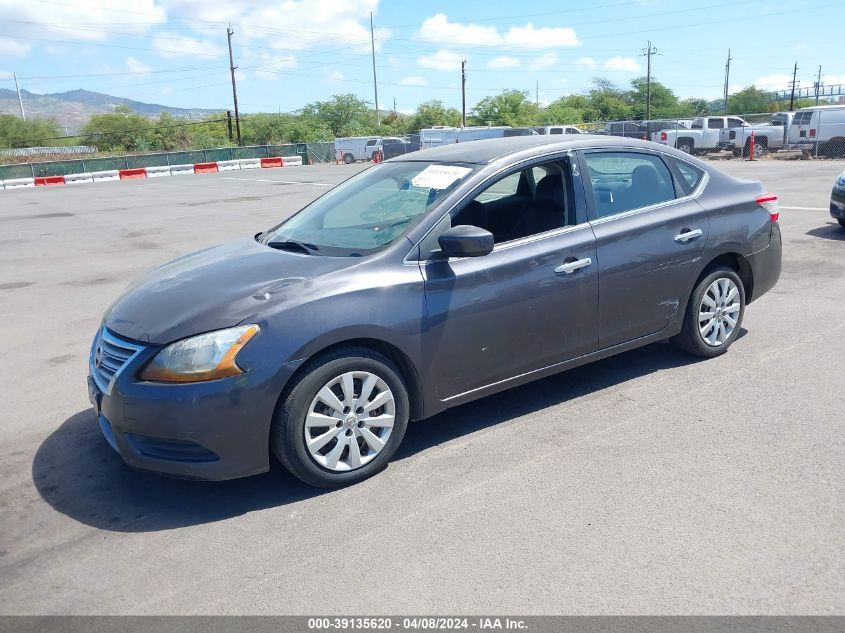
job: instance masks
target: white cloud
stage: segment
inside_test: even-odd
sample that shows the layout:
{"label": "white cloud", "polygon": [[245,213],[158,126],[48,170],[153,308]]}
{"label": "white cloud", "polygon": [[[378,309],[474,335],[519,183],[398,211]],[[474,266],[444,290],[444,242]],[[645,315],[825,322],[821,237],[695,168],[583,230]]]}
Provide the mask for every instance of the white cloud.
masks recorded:
{"label": "white cloud", "polygon": [[288,55],[280,55],[262,51],[258,53],[248,48],[242,50],[243,53],[241,59],[244,66],[248,65],[253,70],[255,75],[264,79],[278,79],[280,74],[284,74],[284,71],[295,69],[298,65],[297,60],[294,56]]}
{"label": "white cloud", "polygon": [[461,62],[464,58],[464,56],[451,50],[441,49],[434,54],[421,56],[417,58],[417,63],[420,67],[427,68],[443,72],[455,71],[460,69]]}
{"label": "white cloud", "polygon": [[792,76],[782,73],[776,73],[757,78],[753,83],[756,88],[764,90],[786,90],[792,80]]}
{"label": "white cloud", "polygon": [[609,59],[605,62],[604,67],[607,70],[633,73],[638,72],[642,69],[635,59],[628,57],[623,57],[617,56]]}
{"label": "white cloud", "polygon": [[11,38],[0,37],[0,56],[13,57],[19,57],[28,53],[31,47],[31,46],[17,41]]}
{"label": "white cloud", "polygon": [[172,32],[162,31],[155,36],[152,43],[152,49],[162,57],[171,58],[184,56],[205,59],[220,57],[224,55],[224,50],[222,46],[210,40],[200,40],[184,36]]}
{"label": "white cloud", "polygon": [[534,28],[529,22],[525,27],[511,27],[504,36],[505,44],[515,46],[534,49],[545,48],[573,47],[580,44],[573,28],[553,27]]}
{"label": "white cloud", "polygon": [[399,84],[403,86],[427,86],[428,84],[427,80],[423,77],[419,76],[408,76],[400,80]]}
{"label": "white cloud", "polygon": [[[51,3],[48,7],[30,0],[3,0],[0,4],[0,24],[8,23],[17,35],[38,38],[96,42],[105,41],[111,37],[110,31],[139,35],[146,34],[152,27],[165,23],[166,13],[161,2],[154,0],[134,0],[132,4],[132,15],[112,10],[115,6],[114,0],[86,0],[82,4],[59,2]],[[1,48],[0,54],[9,54]]]}
{"label": "white cloud", "polygon": [[[263,41],[263,45],[282,47],[288,50],[300,50],[318,47],[339,50],[346,48],[354,52],[370,52],[369,14],[377,10],[380,0],[287,0],[283,2],[268,2],[260,0],[237,0],[233,2],[198,2],[194,0],[161,0],[171,14],[192,24],[193,28],[207,37],[220,37],[222,25],[231,22],[237,40]],[[377,51],[391,36],[390,29],[378,26],[378,20],[376,15],[375,43]]]}
{"label": "white cloud", "polygon": [[838,85],[845,84],[845,74],[830,74],[826,75],[823,75],[823,84],[828,86],[833,85]]}
{"label": "white cloud", "polygon": [[439,13],[424,20],[417,35],[421,39],[432,42],[444,44],[450,44],[459,43],[465,46],[485,46],[498,45],[502,43],[502,38],[495,26],[482,26],[474,24],[463,24],[449,22],[445,13]]}
{"label": "white cloud", "polygon": [[446,14],[439,13],[424,20],[416,35],[418,39],[445,45],[459,44],[463,46],[506,46],[533,49],[571,47],[580,44],[574,29],[566,27],[547,27],[535,28],[532,23],[521,26],[512,26],[505,32],[501,33],[496,27],[450,22]]}
{"label": "white cloud", "polygon": [[145,74],[149,74],[151,70],[152,70],[150,66],[146,64],[132,56],[129,56],[126,60],[126,66],[129,71],[133,73],[145,75]]}
{"label": "white cloud", "polygon": [[0,79],[12,79],[14,74],[10,71],[0,70]]}
{"label": "white cloud", "polygon": [[487,67],[491,69],[498,70],[508,69],[517,67],[520,65],[520,61],[516,58],[508,56],[499,56],[492,59],[487,62]]}
{"label": "white cloud", "polygon": [[333,70],[327,75],[327,79],[331,81],[341,81],[345,80],[345,75],[341,72],[337,70]]}
{"label": "white cloud", "polygon": [[597,67],[597,63],[594,58],[588,57],[583,57],[578,59],[573,63],[576,65],[582,66],[593,69]]}
{"label": "white cloud", "polygon": [[541,55],[533,59],[530,64],[529,67],[531,71],[537,71],[549,68],[555,65],[558,60],[558,55],[552,51]]}

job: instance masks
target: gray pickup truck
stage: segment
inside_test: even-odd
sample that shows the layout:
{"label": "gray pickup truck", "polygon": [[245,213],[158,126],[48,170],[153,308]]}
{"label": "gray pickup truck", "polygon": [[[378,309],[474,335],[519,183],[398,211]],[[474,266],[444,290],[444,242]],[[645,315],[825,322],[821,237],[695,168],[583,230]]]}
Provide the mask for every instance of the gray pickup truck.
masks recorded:
{"label": "gray pickup truck", "polygon": [[720,130],[720,139],[718,147],[722,149],[732,151],[737,155],[749,156],[752,150],[750,149],[752,132],[754,136],[754,157],[759,158],[767,151],[776,151],[783,148],[787,142],[788,132],[795,113],[791,112],[779,112],[772,115],[768,124],[754,124],[728,128]]}

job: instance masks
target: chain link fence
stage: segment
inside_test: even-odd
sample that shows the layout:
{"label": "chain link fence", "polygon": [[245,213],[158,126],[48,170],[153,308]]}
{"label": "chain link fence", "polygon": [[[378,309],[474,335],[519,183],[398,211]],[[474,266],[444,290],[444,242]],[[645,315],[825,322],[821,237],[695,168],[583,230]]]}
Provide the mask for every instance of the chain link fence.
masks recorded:
{"label": "chain link fence", "polygon": [[315,163],[334,163],[334,142],[287,144],[219,148],[177,152],[167,152],[107,157],[98,157],[64,160],[0,165],[0,180],[54,176],[112,170],[190,164],[252,158],[266,158],[280,156],[301,156],[304,164]]}

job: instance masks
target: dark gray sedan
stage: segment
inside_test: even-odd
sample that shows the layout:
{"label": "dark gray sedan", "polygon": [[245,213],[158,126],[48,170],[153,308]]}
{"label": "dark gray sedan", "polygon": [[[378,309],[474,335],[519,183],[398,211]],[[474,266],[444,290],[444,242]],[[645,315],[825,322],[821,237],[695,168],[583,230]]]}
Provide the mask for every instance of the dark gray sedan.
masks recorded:
{"label": "dark gray sedan", "polygon": [[457,144],[406,155],[360,172],[272,230],[185,256],[147,273],[108,309],[91,349],[89,391],[105,438],[130,466],[185,477],[223,480],[267,471],[271,452],[298,478],[317,486],[338,486],[361,480],[384,468],[402,440],[408,422],[511,387],[669,337],[683,350],[708,358],[724,353],[739,335],[745,306],[772,288],[782,269],[777,197],[766,193],[759,182],[734,179],[708,164],[667,147],[631,139],[583,135],[578,137],[516,137]]}

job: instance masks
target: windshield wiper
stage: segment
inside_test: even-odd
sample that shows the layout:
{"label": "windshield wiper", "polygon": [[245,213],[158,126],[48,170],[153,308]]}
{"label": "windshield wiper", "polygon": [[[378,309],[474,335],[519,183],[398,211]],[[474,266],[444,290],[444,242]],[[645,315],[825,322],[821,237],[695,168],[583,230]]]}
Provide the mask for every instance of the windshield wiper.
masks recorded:
{"label": "windshield wiper", "polygon": [[306,254],[310,254],[319,250],[317,246],[313,244],[291,240],[275,240],[267,243],[267,246],[275,249],[301,252]]}

